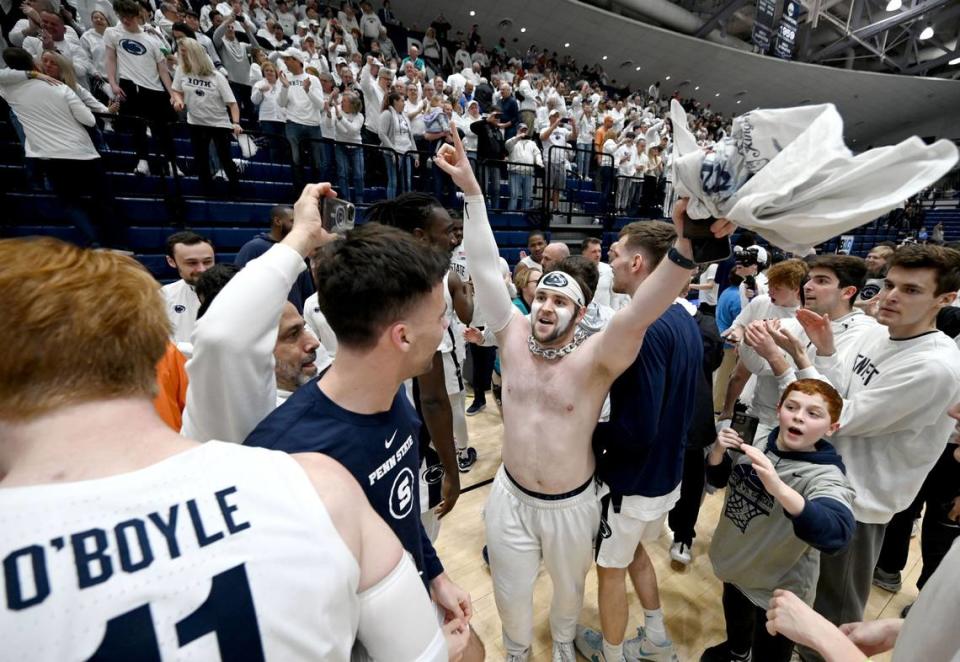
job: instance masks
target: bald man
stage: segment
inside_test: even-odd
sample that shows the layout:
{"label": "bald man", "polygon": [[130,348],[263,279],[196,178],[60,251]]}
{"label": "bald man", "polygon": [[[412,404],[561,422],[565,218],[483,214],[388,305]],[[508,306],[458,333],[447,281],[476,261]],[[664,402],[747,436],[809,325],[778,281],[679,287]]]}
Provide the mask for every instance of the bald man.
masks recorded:
{"label": "bald man", "polygon": [[558,241],[553,241],[544,249],[541,260],[541,263],[544,273],[551,271],[564,259],[570,256],[570,252],[569,248],[564,242]]}

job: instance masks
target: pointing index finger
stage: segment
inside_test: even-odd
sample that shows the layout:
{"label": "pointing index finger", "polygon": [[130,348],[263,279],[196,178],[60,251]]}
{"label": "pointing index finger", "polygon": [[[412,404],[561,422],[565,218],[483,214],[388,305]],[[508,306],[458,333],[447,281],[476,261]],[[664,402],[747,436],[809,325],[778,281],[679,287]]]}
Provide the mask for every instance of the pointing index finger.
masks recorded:
{"label": "pointing index finger", "polygon": [[455,128],[451,127],[450,131],[452,135],[451,138],[457,154],[458,160],[459,161],[461,157],[465,156],[465,151],[461,140],[459,135],[459,131]]}

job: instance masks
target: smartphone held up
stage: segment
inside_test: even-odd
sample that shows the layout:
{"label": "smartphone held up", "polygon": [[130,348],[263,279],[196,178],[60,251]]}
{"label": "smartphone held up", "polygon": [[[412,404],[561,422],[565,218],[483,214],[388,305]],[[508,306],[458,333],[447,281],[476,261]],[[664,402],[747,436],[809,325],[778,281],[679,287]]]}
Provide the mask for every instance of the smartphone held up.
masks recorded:
{"label": "smartphone held up", "polygon": [[344,234],[355,227],[355,223],[356,209],[353,203],[333,197],[324,197],[320,202],[320,210],[323,227],[327,231],[338,234]]}

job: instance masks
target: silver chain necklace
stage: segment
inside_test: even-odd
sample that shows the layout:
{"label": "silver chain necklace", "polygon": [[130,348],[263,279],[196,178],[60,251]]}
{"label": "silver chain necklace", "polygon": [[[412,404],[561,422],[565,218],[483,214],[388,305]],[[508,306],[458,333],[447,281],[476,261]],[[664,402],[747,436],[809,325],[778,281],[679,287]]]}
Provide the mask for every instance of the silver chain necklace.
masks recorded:
{"label": "silver chain necklace", "polygon": [[535,339],[532,333],[528,338],[528,347],[531,353],[548,360],[554,360],[559,359],[573,352],[588,336],[582,329],[578,327],[571,342],[559,348],[545,348]]}

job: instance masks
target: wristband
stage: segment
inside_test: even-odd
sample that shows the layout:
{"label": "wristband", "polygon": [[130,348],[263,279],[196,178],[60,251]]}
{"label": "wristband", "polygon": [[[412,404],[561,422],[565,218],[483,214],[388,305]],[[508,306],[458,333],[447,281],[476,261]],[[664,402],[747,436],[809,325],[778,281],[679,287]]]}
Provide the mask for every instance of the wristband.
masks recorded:
{"label": "wristband", "polygon": [[696,263],[692,260],[684,256],[677,250],[675,246],[671,246],[667,253],[667,256],[670,261],[682,268],[689,270],[696,269]]}

